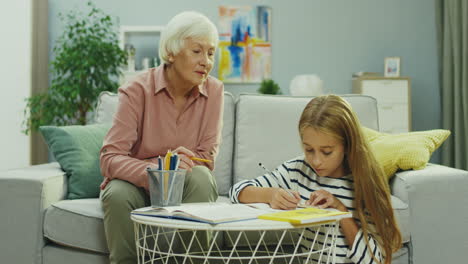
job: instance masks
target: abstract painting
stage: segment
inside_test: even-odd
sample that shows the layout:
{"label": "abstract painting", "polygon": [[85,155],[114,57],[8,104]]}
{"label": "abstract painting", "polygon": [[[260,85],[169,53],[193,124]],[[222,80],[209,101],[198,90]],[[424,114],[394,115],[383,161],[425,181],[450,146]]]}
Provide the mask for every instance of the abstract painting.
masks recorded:
{"label": "abstract painting", "polygon": [[264,6],[244,6],[240,7],[224,6],[219,6],[219,33],[220,37],[219,50],[219,55],[218,78],[224,82],[229,83],[258,83],[265,79],[271,79],[271,8]]}

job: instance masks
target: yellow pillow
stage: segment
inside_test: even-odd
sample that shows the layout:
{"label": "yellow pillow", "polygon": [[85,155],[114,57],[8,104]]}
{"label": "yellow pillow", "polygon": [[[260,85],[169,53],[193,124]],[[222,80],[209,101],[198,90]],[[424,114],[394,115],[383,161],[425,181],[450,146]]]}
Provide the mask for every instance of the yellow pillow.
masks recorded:
{"label": "yellow pillow", "polygon": [[383,168],[389,180],[395,174],[398,169],[405,170],[414,169],[412,170],[424,169],[432,153],[447,139],[450,134],[450,131],[441,129],[424,131],[412,132],[400,134],[387,134],[363,127],[363,131],[370,144],[376,158]]}

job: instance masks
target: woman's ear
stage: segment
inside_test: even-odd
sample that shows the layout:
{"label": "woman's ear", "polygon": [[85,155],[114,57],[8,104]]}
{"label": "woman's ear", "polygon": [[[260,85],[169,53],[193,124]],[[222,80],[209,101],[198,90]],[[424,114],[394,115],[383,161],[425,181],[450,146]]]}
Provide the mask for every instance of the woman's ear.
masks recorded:
{"label": "woman's ear", "polygon": [[174,61],[174,57],[171,53],[171,55],[168,55],[168,61],[171,63],[175,62]]}

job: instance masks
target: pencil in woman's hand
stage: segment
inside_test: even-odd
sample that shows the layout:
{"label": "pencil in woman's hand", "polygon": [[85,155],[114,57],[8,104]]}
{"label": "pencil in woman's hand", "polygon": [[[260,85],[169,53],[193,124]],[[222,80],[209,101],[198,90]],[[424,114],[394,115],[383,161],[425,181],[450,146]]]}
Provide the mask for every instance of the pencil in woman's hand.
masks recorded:
{"label": "pencil in woman's hand", "polygon": [[192,156],[193,157],[190,157],[191,160],[210,163],[213,161],[209,160],[200,158]]}

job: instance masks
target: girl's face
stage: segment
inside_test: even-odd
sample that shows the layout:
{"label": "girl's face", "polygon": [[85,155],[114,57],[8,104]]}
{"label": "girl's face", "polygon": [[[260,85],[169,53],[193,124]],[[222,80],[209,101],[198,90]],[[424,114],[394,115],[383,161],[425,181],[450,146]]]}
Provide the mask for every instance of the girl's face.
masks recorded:
{"label": "girl's face", "polygon": [[318,176],[326,176],[335,178],[339,178],[345,175],[344,158],[344,146],[340,141],[330,135],[324,133],[310,127],[306,127],[302,132],[302,143],[307,163],[315,170]]}

